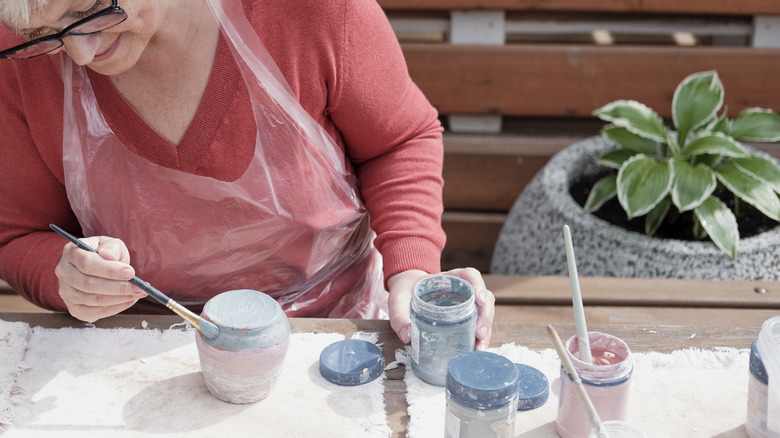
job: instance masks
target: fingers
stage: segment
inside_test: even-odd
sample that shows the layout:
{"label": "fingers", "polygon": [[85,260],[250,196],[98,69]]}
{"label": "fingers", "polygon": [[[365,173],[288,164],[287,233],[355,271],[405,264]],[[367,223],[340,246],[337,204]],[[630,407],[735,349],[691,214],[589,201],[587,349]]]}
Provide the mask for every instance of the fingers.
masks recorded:
{"label": "fingers", "polygon": [[492,292],[487,289],[481,274],[479,271],[473,268],[460,268],[448,271],[447,273],[462,278],[472,284],[475,290],[475,298],[478,309],[478,314],[476,328],[476,332],[477,336],[475,350],[486,350],[489,345],[490,339],[492,335],[492,325],[495,313],[495,297]]}
{"label": "fingers", "polygon": [[96,249],[98,254],[83,250],[70,242],[63,247],[63,254],[55,270],[59,283],[59,293],[72,316],[89,322],[118,313],[130,307],[139,299],[147,295],[127,281],[135,276],[133,268],[129,264],[129,253],[121,240],[104,237],[92,237],[83,239],[85,243]]}
{"label": "fingers", "polygon": [[416,283],[422,278],[428,275],[425,271],[417,270],[409,270],[394,275],[388,279],[389,298],[388,307],[391,326],[403,343],[409,343],[411,339],[410,334],[411,323],[410,314],[410,308],[413,290]]}
{"label": "fingers", "polygon": [[68,304],[68,310],[71,315],[80,320],[91,323],[103,318],[117,314],[133,306],[139,299],[135,299],[127,302],[108,306],[78,305]]}

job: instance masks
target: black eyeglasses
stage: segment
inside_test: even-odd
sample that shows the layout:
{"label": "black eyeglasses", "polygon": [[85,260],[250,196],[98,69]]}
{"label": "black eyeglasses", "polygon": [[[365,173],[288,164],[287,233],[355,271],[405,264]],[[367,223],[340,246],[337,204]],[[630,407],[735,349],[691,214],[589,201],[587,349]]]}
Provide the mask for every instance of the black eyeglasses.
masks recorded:
{"label": "black eyeglasses", "polygon": [[119,24],[127,19],[127,15],[125,11],[117,5],[118,0],[112,0],[111,5],[70,25],[58,33],[46,36],[30,41],[0,52],[0,59],[28,59],[49,53],[63,46],[63,38],[70,35],[88,35],[106,30]]}

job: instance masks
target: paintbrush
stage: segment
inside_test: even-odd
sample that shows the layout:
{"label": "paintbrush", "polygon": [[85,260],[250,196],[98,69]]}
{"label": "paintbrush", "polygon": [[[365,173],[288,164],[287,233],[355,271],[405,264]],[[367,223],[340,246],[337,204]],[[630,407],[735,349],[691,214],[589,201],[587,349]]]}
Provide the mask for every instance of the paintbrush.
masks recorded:
{"label": "paintbrush", "polygon": [[[164,294],[160,291],[138,277],[136,275],[128,281],[140,288],[150,296],[180,316],[198,330],[205,336],[210,339],[214,339],[218,337],[219,333],[219,329],[217,325],[195,314]],[[54,224],[50,224],[50,228],[83,250],[96,253],[97,251],[66,231]]]}
{"label": "paintbrush", "polygon": [[580,356],[583,362],[590,364],[592,363],[592,357],[582,299],[579,283],[572,241],[569,226],[565,224],[563,229],[564,233],[566,253],[570,282],[578,343],[580,351]]}
{"label": "paintbrush", "polygon": [[575,368],[557,332],[551,325],[547,325],[547,330],[552,340],[565,372],[572,384],[575,391],[587,414],[593,430],[598,438],[610,438],[601,421],[597,412],[589,397]]}

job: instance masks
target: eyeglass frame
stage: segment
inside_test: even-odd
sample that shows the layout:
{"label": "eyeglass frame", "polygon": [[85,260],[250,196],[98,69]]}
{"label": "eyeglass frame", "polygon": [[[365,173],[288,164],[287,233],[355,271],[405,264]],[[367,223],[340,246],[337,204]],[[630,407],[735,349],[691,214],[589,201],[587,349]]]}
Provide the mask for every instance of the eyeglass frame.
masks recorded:
{"label": "eyeglass frame", "polygon": [[[110,6],[81,19],[73,23],[57,33],[38,38],[2,51],[0,51],[0,59],[15,60],[29,59],[44,55],[60,48],[64,45],[62,39],[68,36],[73,35],[77,36],[82,35],[88,35],[104,31],[113,27],[125,21],[128,17],[126,11],[118,5],[118,0],[112,0]],[[72,33],[72,30],[89,22],[109,14],[117,14],[123,16],[122,20],[104,29],[92,32],[84,33]],[[9,57],[5,54],[16,52],[37,44],[54,40],[59,41],[60,44],[50,50],[30,57],[20,58]]]}

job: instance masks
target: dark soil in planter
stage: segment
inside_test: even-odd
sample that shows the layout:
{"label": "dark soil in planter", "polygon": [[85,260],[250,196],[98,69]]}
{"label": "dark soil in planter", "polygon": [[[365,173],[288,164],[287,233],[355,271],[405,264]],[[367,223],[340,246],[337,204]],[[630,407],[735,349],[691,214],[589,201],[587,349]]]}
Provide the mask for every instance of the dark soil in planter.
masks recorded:
{"label": "dark soil in planter", "polygon": [[[682,240],[698,240],[692,235],[693,221],[693,213],[689,211],[672,217],[674,206],[667,217],[653,237]],[[644,234],[645,215],[629,221],[625,212],[616,197],[603,205],[594,215],[612,224],[630,231]],[[775,228],[779,224],[747,203],[743,203],[746,213],[737,218],[740,238],[747,238]],[[570,193],[579,205],[583,206],[595,182],[610,172],[607,171],[599,174],[582,176],[575,179],[570,189]],[[733,194],[720,187],[713,193],[733,210],[734,203]]]}

